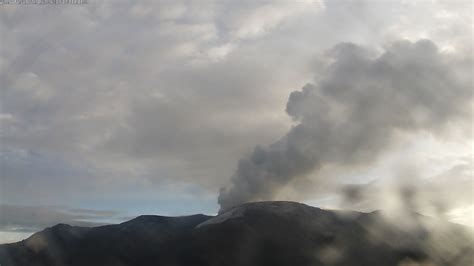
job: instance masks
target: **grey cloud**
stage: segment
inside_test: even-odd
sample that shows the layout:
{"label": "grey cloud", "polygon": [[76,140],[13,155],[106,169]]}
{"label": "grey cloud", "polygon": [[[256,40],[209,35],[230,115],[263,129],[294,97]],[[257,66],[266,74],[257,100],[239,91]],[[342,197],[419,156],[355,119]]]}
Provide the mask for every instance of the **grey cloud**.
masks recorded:
{"label": "grey cloud", "polygon": [[326,164],[350,165],[369,164],[389,149],[397,134],[414,132],[422,130],[437,134],[457,120],[469,117],[469,105],[471,101],[471,81],[463,78],[461,74],[470,71],[457,64],[452,62],[448,56],[441,54],[435,44],[427,40],[422,40],[415,43],[405,41],[393,43],[380,56],[373,58],[365,49],[353,44],[341,44],[334,47],[330,53],[332,61],[322,79],[317,85],[308,84],[299,91],[291,93],[287,105],[287,112],[297,123],[281,140],[267,147],[257,146],[251,155],[240,160],[237,171],[231,178],[232,185],[226,189],[222,189],[219,199],[222,211],[241,202],[272,199],[276,191],[296,178],[306,175]]}
{"label": "grey cloud", "polygon": [[90,167],[83,165],[78,161],[72,162],[53,154],[48,154],[26,150],[3,147],[0,150],[0,166],[1,170],[0,175],[1,180],[0,193],[0,202],[4,202],[29,203],[30,198],[34,198],[36,204],[43,204],[46,202],[55,202],[55,198],[59,197],[65,199],[72,197],[79,191],[84,194],[91,191],[93,187],[90,183],[94,180],[93,174],[94,170]]}
{"label": "grey cloud", "polygon": [[[12,9],[2,17],[2,43],[11,50],[2,52],[2,74],[1,111],[7,119],[2,119],[2,142],[17,149],[45,154],[60,155],[64,161],[80,162],[92,168],[101,168],[115,163],[116,168],[138,165],[156,179],[165,178],[161,173],[172,172],[171,177],[190,181],[196,172],[205,185],[214,188],[233,160],[239,157],[245,147],[249,147],[280,131],[284,131],[288,121],[285,117],[266,119],[276,109],[275,99],[265,97],[265,92],[273,89],[284,77],[270,81],[272,73],[265,62],[258,63],[248,55],[243,59],[231,55],[220,63],[206,57],[207,51],[221,45],[216,23],[224,23],[224,19],[215,18],[215,6],[222,5],[209,1],[210,10],[205,12],[189,3],[164,2],[144,4],[103,2],[88,6],[65,10],[43,8],[41,14],[27,7]],[[218,173],[211,159],[204,161],[203,157],[220,158]],[[169,170],[164,168],[178,161],[179,166]],[[161,10],[177,10],[173,14],[162,14]],[[14,26],[17,33],[11,34],[6,30]],[[148,12],[142,8],[150,8],[156,12]],[[54,23],[52,16],[63,23]],[[49,177],[41,177],[44,182]],[[44,23],[32,23],[39,20]]]}
{"label": "grey cloud", "polygon": [[[116,191],[131,193],[169,192],[162,183],[197,185],[211,194],[227,182],[226,177],[236,161],[258,143],[265,147],[287,131],[291,122],[282,109],[289,92],[310,80],[323,49],[342,41],[354,41],[380,47],[390,39],[417,38],[419,32],[427,32],[427,36],[441,44],[451,43],[457,48],[468,43],[466,38],[453,38],[453,32],[460,36],[470,36],[470,29],[464,21],[471,16],[462,5],[429,4],[411,5],[406,3],[356,4],[346,1],[318,3],[301,2],[301,7],[287,1],[147,1],[142,3],[130,1],[94,1],[87,5],[70,8],[57,8],[30,6],[5,6],[0,9],[0,85],[1,148],[20,151],[30,155],[24,158],[3,160],[0,187],[2,201],[30,203],[49,199],[48,203],[61,200],[64,195],[72,199],[88,198],[88,194],[128,197]],[[433,17],[440,5],[448,13],[461,18],[441,19]]]}

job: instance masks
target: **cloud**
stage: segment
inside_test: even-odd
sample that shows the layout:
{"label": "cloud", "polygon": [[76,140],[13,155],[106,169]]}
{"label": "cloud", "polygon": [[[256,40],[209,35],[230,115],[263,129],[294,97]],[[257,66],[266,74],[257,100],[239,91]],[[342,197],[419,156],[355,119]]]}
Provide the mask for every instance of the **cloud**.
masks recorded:
{"label": "cloud", "polygon": [[286,110],[296,123],[282,139],[267,147],[257,146],[251,155],[240,160],[237,170],[231,179],[232,186],[221,190],[219,201],[222,211],[242,202],[273,199],[278,190],[293,180],[309,174],[327,164],[347,166],[373,163],[380,155],[387,152],[398,135],[421,131],[427,131],[436,135],[442,134],[445,129],[458,121],[464,121],[470,116],[471,88],[472,81],[469,75],[469,68],[440,52],[436,45],[428,40],[421,40],[414,43],[407,41],[394,42],[382,54],[375,56],[368,50],[355,44],[343,43],[335,46],[329,53],[331,63],[317,85],[309,84],[290,94]]}
{"label": "cloud", "polygon": [[0,204],[0,244],[19,241],[27,238],[33,233],[55,225],[61,223],[78,226],[83,226],[88,227],[99,226],[112,223],[120,222],[126,218],[120,217],[120,212],[105,210],[97,210],[77,208],[73,208],[61,206],[29,205]]}
{"label": "cloud", "polygon": [[[97,190],[116,185],[111,179],[148,180],[173,180],[177,182],[196,182],[209,189],[214,189],[226,180],[219,180],[245,149],[279,131],[285,130],[288,120],[281,114],[273,114],[274,99],[263,98],[263,91],[272,89],[285,78],[273,80],[269,78],[274,73],[264,63],[258,64],[253,59],[221,54],[222,62],[207,58],[207,54],[234,44],[226,40],[219,40],[218,23],[225,22],[214,17],[216,3],[209,2],[210,11],[202,11],[191,4],[164,2],[144,6],[158,12],[144,12],[143,4],[99,2],[87,6],[68,9],[41,8],[41,14],[30,8],[9,7],[2,19],[2,42],[10,49],[1,53],[4,70],[1,75],[2,91],[2,144],[5,150],[14,150],[36,155],[21,160],[34,160],[39,157],[60,158],[60,162],[48,164],[50,171],[63,173],[63,181],[58,174],[50,175],[41,173],[33,177],[37,164],[25,161],[21,171],[11,172],[2,178],[4,200],[14,201],[9,192],[21,187],[24,172],[29,172],[27,186],[47,188],[54,192],[59,182],[71,189],[71,195],[84,193],[78,190],[74,193],[74,184],[89,184]],[[39,20],[50,29],[27,25]],[[5,168],[13,169],[12,160],[4,160]],[[15,34],[6,33],[13,25],[16,30]],[[65,164],[73,173],[60,169]],[[38,197],[22,193],[25,199]],[[165,9],[173,12],[162,14]],[[55,23],[56,19],[64,23]],[[53,196],[57,193],[46,193]]]}
{"label": "cloud", "polygon": [[226,9],[222,15],[223,26],[232,39],[241,39],[256,38],[275,29],[275,28],[286,20],[298,15],[307,14],[313,14],[313,15],[322,10],[324,4],[320,1],[307,0],[309,1],[287,2],[289,1],[261,1],[257,4],[251,1],[246,1],[236,4],[226,6]]}
{"label": "cloud", "polygon": [[[315,76],[315,85],[325,74],[323,70],[327,62],[323,51],[341,42],[352,42],[372,47],[377,53],[393,40],[408,39],[413,41],[423,37],[433,40],[441,51],[450,51],[452,58],[462,58],[471,53],[470,13],[472,2],[448,4],[436,1],[428,3],[356,1],[255,1],[164,1],[139,3],[132,1],[93,1],[88,5],[68,7],[6,5],[0,9],[0,85],[0,123],[1,147],[0,199],[1,203],[46,204],[62,203],[65,198],[73,205],[95,200],[94,204],[143,198],[156,203],[156,195],[185,194],[189,191],[200,191],[206,199],[214,197],[220,187],[226,185],[229,174],[236,168],[235,162],[258,144],[265,148],[288,131],[292,121],[282,109],[290,92],[301,87]],[[299,190],[301,198],[315,196],[314,190]],[[470,61],[465,60],[466,67],[470,67]]]}
{"label": "cloud", "polygon": [[79,226],[96,226],[103,225],[117,218],[118,213],[114,211],[103,211],[84,209],[71,208],[56,206],[28,206],[22,205],[0,204],[0,231],[7,232],[33,232],[61,223]]}
{"label": "cloud", "polygon": [[397,167],[392,176],[386,179],[378,179],[368,183],[340,185],[341,202],[337,208],[366,211],[382,210],[388,217],[394,220],[409,216],[413,213],[419,213],[440,219],[444,219],[458,223],[473,226],[474,222],[472,218],[473,199],[472,192],[472,177],[470,172],[473,166],[472,158],[459,158],[457,163],[438,174],[431,176],[424,176],[420,171],[420,166],[411,162],[405,162]]}

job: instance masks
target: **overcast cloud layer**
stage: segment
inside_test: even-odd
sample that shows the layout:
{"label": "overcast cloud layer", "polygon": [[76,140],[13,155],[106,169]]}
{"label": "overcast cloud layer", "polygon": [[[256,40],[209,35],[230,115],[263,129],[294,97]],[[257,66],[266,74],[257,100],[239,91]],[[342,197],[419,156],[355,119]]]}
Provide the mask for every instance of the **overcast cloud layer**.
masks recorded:
{"label": "overcast cloud layer", "polygon": [[[128,1],[90,1],[87,6],[0,6],[0,157],[0,204],[10,209],[16,206],[61,206],[111,210],[127,214],[150,212],[173,214],[196,212],[218,212],[217,197],[220,187],[239,187],[238,177],[230,181],[234,171],[240,172],[239,159],[249,157],[255,146],[266,147],[306,125],[329,123],[327,129],[338,134],[324,135],[326,145],[345,139],[335,150],[332,146],[316,147],[319,155],[312,154],[309,165],[297,170],[306,177],[280,183],[289,185],[275,192],[263,185],[255,197],[235,192],[236,202],[265,198],[301,200],[333,208],[339,200],[340,184],[371,184],[400,174],[392,168],[409,161],[416,165],[417,176],[429,183],[430,178],[449,179],[455,188],[466,187],[466,170],[460,175],[453,169],[471,169],[472,124],[472,82],[468,73],[472,73],[472,3],[468,1],[252,1]],[[452,219],[468,223],[473,211],[472,198],[468,193],[462,201],[453,200],[446,211]],[[11,225],[17,223],[4,212],[0,207],[0,220]],[[335,118],[319,116],[325,104]],[[338,106],[353,111],[347,116],[338,116]],[[381,84],[391,93],[386,94],[374,89]],[[371,199],[363,198],[356,207],[371,208],[363,205]],[[352,125],[349,131],[333,125]],[[269,150],[264,148],[253,152],[268,154]],[[370,132],[356,126],[376,128]],[[35,228],[56,223],[52,220]],[[353,90],[352,82],[360,86]]]}

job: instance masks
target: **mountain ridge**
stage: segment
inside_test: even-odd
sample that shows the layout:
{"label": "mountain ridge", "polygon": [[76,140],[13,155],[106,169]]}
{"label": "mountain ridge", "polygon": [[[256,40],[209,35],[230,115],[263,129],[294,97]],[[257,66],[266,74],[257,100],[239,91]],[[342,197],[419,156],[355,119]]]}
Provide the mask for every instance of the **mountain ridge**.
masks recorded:
{"label": "mountain ridge", "polygon": [[[215,216],[199,214],[174,217],[154,215],[143,215],[119,224],[90,227],[71,226],[66,224],[59,224],[34,234],[30,238],[16,243],[0,245],[0,266],[28,266],[129,265],[274,265],[365,265],[404,265],[408,263],[431,263],[431,265],[472,265],[472,235],[464,227],[443,222],[443,233],[439,233],[424,221],[429,218],[415,216],[416,225],[407,228],[385,221],[380,211],[370,213],[330,211],[295,202],[272,201],[241,204]],[[450,247],[445,247],[445,243],[450,243]]]}

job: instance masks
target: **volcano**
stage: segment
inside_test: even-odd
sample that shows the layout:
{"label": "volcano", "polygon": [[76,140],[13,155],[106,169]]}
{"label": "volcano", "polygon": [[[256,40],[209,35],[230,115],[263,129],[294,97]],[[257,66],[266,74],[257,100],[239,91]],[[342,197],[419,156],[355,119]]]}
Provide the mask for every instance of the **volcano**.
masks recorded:
{"label": "volcano", "polygon": [[395,219],[387,219],[380,211],[369,213],[325,210],[294,202],[271,201],[242,204],[216,216],[196,215],[173,217],[144,215],[123,223],[96,227],[81,227],[59,224],[34,234],[27,239],[16,243],[0,245],[0,266],[95,266],[157,265],[172,266],[256,265],[260,266],[349,265],[371,266],[412,265],[451,265],[468,266],[473,265],[473,233],[468,227],[441,221],[414,213]]}

